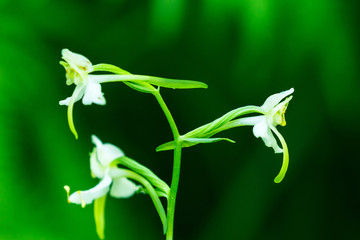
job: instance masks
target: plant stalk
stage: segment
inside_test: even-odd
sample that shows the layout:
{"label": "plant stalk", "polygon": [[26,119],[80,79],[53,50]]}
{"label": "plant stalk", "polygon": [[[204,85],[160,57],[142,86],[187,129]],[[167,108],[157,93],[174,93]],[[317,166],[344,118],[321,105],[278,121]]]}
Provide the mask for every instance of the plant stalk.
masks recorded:
{"label": "plant stalk", "polygon": [[152,94],[156,97],[156,98],[166,117],[169,123],[171,130],[173,134],[175,147],[174,150],[174,154],[173,171],[171,185],[170,190],[167,207],[167,221],[168,227],[166,235],[166,240],[173,240],[173,236],[174,222],[175,211],[176,197],[179,183],[180,175],[181,160],[182,140],[181,138],[175,122],[168,108],[158,90]]}
{"label": "plant stalk", "polygon": [[178,140],[177,142],[176,140],[176,145],[174,151],[174,159],[173,172],[171,185],[170,192],[170,196],[168,199],[167,215],[168,227],[166,236],[166,240],[172,240],[173,238],[174,221],[175,211],[176,198],[180,177],[181,158],[182,144],[182,140]]}

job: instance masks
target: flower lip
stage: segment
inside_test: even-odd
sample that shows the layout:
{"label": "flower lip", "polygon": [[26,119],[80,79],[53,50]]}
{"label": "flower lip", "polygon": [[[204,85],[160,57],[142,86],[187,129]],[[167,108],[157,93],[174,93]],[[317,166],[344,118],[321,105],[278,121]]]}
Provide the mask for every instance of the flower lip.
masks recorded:
{"label": "flower lip", "polygon": [[[92,188],[88,190],[82,191],[77,191],[72,194],[68,197],[68,201],[72,203],[79,204],[83,207],[84,207],[88,204],[92,203],[94,199],[100,198],[109,192],[109,189],[112,182],[112,179],[106,172],[104,176],[97,185]],[[66,187],[65,185],[64,189],[68,192],[69,188],[65,188]]]}
{"label": "flower lip", "polygon": [[286,126],[285,115],[286,110],[289,103],[293,96],[290,96],[285,99],[285,100],[274,107],[270,114],[272,117],[271,121],[274,121],[276,126],[277,125]]}

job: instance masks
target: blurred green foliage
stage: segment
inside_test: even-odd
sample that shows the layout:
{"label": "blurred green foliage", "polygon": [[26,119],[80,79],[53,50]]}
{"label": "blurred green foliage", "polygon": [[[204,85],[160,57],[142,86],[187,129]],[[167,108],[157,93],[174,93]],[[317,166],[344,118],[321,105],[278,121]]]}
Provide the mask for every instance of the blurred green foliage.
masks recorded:
{"label": "blurred green foliage", "polygon": [[[171,138],[170,130],[160,109],[150,95],[138,93],[118,83],[103,85],[107,103],[106,107],[75,105],[75,120],[80,138],[76,142],[67,126],[65,107],[58,105],[58,101],[71,95],[73,88],[65,85],[65,71],[59,64],[61,48],[66,48],[85,55],[94,63],[104,62],[117,65],[133,73],[202,81],[209,85],[209,90],[163,90],[164,97],[172,111],[182,133],[214,119],[234,108],[250,104],[260,105],[271,94],[294,87],[294,97],[287,112],[288,125],[280,130],[286,139],[290,149],[290,168],[282,184],[274,184],[273,179],[281,165],[281,155],[276,155],[259,140],[254,138],[250,128],[237,129],[220,135],[237,140],[237,144],[221,143],[184,149],[182,171],[175,223],[175,239],[359,239],[359,163],[358,159],[359,111],[359,18],[357,1],[323,0],[314,1],[218,0],[188,1],[173,0],[127,1],[104,0],[78,1],[22,0],[16,1],[0,0],[0,239],[96,239],[92,209],[67,204],[63,185],[68,184],[74,189],[87,189],[97,182],[90,178],[88,155],[92,148],[89,135],[96,134],[105,142],[110,142],[121,147],[127,155],[147,166],[169,183],[171,176],[171,152],[155,153],[155,147]],[[142,194],[129,199],[108,199],[106,210],[106,239],[162,239],[161,224],[149,198]]]}

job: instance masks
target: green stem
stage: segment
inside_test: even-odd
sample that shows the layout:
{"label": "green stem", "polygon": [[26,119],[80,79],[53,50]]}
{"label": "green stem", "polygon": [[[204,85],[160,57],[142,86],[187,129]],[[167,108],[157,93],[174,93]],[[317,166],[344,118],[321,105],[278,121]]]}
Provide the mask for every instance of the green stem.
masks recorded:
{"label": "green stem", "polygon": [[173,170],[172,179],[169,196],[168,200],[167,213],[167,223],[168,227],[166,235],[166,240],[172,240],[173,238],[174,221],[176,197],[179,183],[180,175],[181,160],[182,140],[174,120],[158,89],[158,91],[153,93],[156,98],[166,117],[169,123],[171,130],[173,134],[175,147],[174,150],[174,155]]}
{"label": "green stem", "polygon": [[174,141],[178,141],[180,135],[174,120],[170,112],[161,95],[160,94],[159,90],[155,92],[153,92],[153,94],[157,100],[165,115],[168,121],[174,137]]}
{"label": "green stem", "polygon": [[166,236],[166,240],[172,240],[173,238],[174,221],[175,211],[176,198],[179,182],[180,177],[181,155],[182,145],[182,141],[181,139],[177,141],[176,142],[176,143],[174,151],[174,158],[173,173],[170,191],[170,196],[168,200],[167,215],[167,219],[168,227]]}

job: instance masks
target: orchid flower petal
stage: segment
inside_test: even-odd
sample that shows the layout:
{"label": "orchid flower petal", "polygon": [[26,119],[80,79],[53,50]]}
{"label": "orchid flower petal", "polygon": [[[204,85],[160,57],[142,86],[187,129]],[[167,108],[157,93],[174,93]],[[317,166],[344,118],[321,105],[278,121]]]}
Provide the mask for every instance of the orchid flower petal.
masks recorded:
{"label": "orchid flower petal", "polygon": [[140,187],[136,185],[131,181],[125,178],[117,178],[113,180],[113,183],[110,191],[110,195],[116,198],[128,198],[134,195],[139,188]]}
{"label": "orchid flower petal", "polygon": [[278,146],[277,142],[270,129],[265,118],[256,124],[255,124],[253,128],[253,132],[254,136],[258,138],[261,137],[267,147],[271,147],[274,149],[275,153],[281,153],[282,151],[282,149]]}
{"label": "orchid flower petal", "polygon": [[94,187],[88,190],[84,191],[77,191],[70,195],[68,200],[69,202],[82,205],[83,208],[87,204],[89,204],[93,202],[93,200],[101,197],[107,194],[109,190],[109,187],[112,181],[111,177],[109,175],[105,174],[104,178]]}
{"label": "orchid flower petal", "polygon": [[102,178],[103,178],[105,173],[106,167],[104,166],[99,162],[97,158],[97,153],[95,148],[92,153],[90,155],[90,166],[91,172],[93,177]]}
{"label": "orchid flower petal", "polygon": [[66,99],[59,101],[59,105],[64,105],[68,106],[70,102],[71,98],[72,97],[67,97]]}
{"label": "orchid flower petal", "polygon": [[92,64],[89,59],[82,55],[77,53],[75,53],[67,49],[63,49],[62,52],[62,58],[73,68],[77,70],[81,70],[78,72],[84,71],[88,73],[93,71],[93,67]]}
{"label": "orchid flower petal", "polygon": [[294,92],[294,88],[291,88],[291,89],[269,96],[261,107],[265,112],[267,112],[274,108],[281,100]]}
{"label": "orchid flower petal", "polygon": [[102,148],[103,144],[101,140],[95,135],[93,135],[91,136],[92,142],[96,147],[97,148]]}
{"label": "orchid flower petal", "polygon": [[[72,96],[70,97],[68,97],[64,100],[59,101],[59,105],[64,105],[68,106],[70,103],[72,97],[75,93],[76,87],[75,89]],[[86,89],[82,89],[82,91],[80,91],[80,92],[76,94],[74,102],[76,102],[80,100],[83,96],[84,94],[84,90]]]}
{"label": "orchid flower petal", "polygon": [[125,155],[121,149],[112,144],[107,143],[103,144],[99,138],[98,138],[94,135],[92,135],[92,140],[96,147],[97,156],[99,161],[103,166],[107,166],[114,160]]}
{"label": "orchid flower petal", "polygon": [[100,83],[92,81],[88,81],[85,91],[84,98],[83,96],[82,103],[85,105],[90,105],[93,103],[100,105],[105,105],[106,103],[106,101],[103,95],[104,95],[101,91],[101,87]]}

